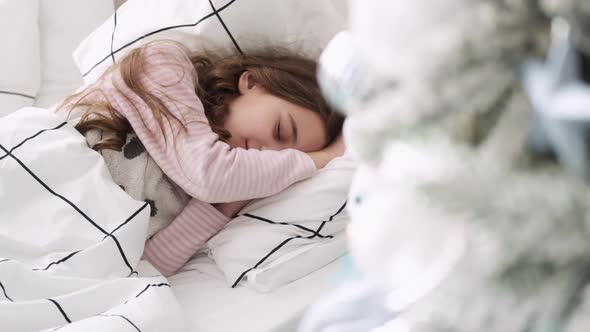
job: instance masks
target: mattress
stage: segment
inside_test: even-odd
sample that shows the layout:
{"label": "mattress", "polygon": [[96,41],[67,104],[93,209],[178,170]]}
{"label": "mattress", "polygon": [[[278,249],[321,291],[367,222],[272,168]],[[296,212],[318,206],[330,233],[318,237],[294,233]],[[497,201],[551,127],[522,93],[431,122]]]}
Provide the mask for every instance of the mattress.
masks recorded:
{"label": "mattress", "polygon": [[202,253],[197,255],[176,275],[169,279],[172,288],[184,311],[192,332],[205,332],[234,331],[247,332],[296,331],[298,323],[308,306],[334,287],[336,283],[334,276],[339,265],[339,259],[307,276],[280,288],[272,293],[260,293],[245,287],[230,288],[226,283],[222,272],[206,254]]}

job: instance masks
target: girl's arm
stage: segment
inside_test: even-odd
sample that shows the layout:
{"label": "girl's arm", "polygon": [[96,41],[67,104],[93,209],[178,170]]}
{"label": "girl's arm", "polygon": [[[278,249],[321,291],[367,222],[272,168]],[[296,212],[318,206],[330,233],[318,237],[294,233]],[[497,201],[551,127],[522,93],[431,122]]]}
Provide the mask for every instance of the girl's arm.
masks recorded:
{"label": "girl's arm", "polygon": [[106,75],[100,83],[108,100],[129,122],[149,153],[167,176],[191,196],[206,202],[229,202],[268,196],[279,192],[294,183],[311,176],[317,171],[316,164],[308,154],[292,149],[277,151],[268,151],[233,149],[219,138],[210,128],[201,103],[194,90],[196,78],[194,68],[184,49],[178,45],[167,41],[149,45],[144,51],[144,71],[138,73],[142,85],[150,92],[163,101],[164,105],[187,127],[185,132],[177,121],[162,119],[164,123],[164,133],[159,128],[157,118],[144,101],[132,91],[117,68]]}
{"label": "girl's arm", "polygon": [[166,277],[175,274],[190,258],[198,250],[213,236],[221,230],[242,208],[248,204],[250,200],[228,203],[208,204],[195,199],[191,199],[187,205],[171,224],[154,235],[146,244],[143,258],[150,262]]}
{"label": "girl's arm", "polygon": [[308,153],[308,154],[312,159],[318,169],[325,167],[331,160],[335,158],[343,155],[345,151],[345,144],[341,133],[335,140],[322,150],[314,152]]}
{"label": "girl's arm", "polygon": [[241,210],[250,202],[253,200],[242,200],[244,201],[240,201],[225,203],[217,203],[213,204],[213,208],[214,207],[220,212],[224,215],[230,218],[234,218],[238,213]]}
{"label": "girl's arm", "polygon": [[210,204],[193,199],[191,199],[185,208],[170,225],[155,234],[151,239],[146,242],[143,258],[148,261],[161,273],[167,277],[176,273],[190,258],[199,249],[214,235],[221,230],[230,219],[230,217],[224,215]]}

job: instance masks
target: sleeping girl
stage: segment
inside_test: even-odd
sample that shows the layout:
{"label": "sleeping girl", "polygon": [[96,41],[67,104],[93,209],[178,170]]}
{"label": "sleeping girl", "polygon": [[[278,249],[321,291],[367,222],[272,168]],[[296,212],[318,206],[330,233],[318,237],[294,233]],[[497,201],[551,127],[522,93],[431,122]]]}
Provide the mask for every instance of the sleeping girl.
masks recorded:
{"label": "sleeping girl", "polygon": [[282,52],[271,51],[223,57],[206,54],[191,55],[182,45],[172,41],[156,41],[134,50],[119,62],[108,69],[94,84],[67,98],[57,111],[66,114],[69,119],[86,138],[90,146],[101,153],[115,182],[134,199],[146,201],[150,206],[150,221],[144,257],[166,276],[172,275],[199,249],[252,199],[274,195],[294,183],[312,176],[319,169],[345,151],[340,134],[343,118],[328,107],[316,83],[316,62]]}

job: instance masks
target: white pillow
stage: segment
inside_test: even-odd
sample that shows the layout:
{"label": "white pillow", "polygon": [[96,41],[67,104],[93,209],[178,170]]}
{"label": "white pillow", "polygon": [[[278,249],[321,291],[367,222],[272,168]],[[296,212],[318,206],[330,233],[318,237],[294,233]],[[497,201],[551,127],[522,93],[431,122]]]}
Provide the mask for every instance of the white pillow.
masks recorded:
{"label": "white pillow", "polygon": [[356,165],[349,156],[344,156],[333,160],[313,177],[295,184],[279,194],[259,200],[249,205],[220,232],[209,241],[210,254],[225,275],[228,285],[234,287],[243,282],[247,286],[262,292],[270,291],[302,277],[326,265],[345,253],[344,229],[349,219],[345,205],[352,175]]}
{"label": "white pillow", "polygon": [[0,42],[2,46],[2,55],[0,63],[0,117],[22,107],[32,105],[38,91],[40,83],[40,66],[38,22],[38,0],[0,0]]}
{"label": "white pillow", "polygon": [[40,107],[48,107],[58,102],[81,86],[84,81],[73,59],[72,54],[75,49],[84,38],[113,14],[114,10],[114,5],[112,1],[98,0],[39,0],[39,21],[41,68],[41,86],[34,105]]}
{"label": "white pillow", "polygon": [[336,32],[344,29],[346,25],[346,1],[338,0],[228,0],[194,1],[172,0],[168,1],[152,0],[127,0],[110,19],[105,22],[82,42],[73,55],[86,83],[92,83],[115,60],[120,58],[132,49],[154,39],[173,39],[181,42],[193,51],[203,48],[225,48],[232,47],[246,52],[253,47],[277,45],[294,49],[310,56],[317,57],[320,51]]}

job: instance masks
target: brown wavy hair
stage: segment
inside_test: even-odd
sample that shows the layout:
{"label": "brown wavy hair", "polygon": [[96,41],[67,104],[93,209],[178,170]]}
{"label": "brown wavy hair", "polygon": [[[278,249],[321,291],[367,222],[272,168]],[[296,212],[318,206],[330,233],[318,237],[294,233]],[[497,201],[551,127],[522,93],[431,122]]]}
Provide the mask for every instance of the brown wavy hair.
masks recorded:
{"label": "brown wavy hair", "polygon": [[[225,142],[232,136],[223,126],[224,122],[229,111],[229,104],[239,96],[238,83],[240,75],[246,71],[250,72],[254,80],[269,93],[292,103],[319,113],[327,131],[327,141],[331,142],[341,131],[344,117],[330,108],[322,96],[316,77],[317,64],[313,61],[297,55],[283,49],[274,48],[250,52],[246,55],[231,55],[223,56],[209,52],[203,52],[196,54],[188,54],[195,69],[195,92],[204,105],[205,114],[213,131]],[[120,151],[125,142],[127,134],[133,131],[128,121],[104,98],[99,101],[86,98],[98,92],[104,97],[104,92],[94,86],[90,86],[82,91],[65,99],[59,109],[72,111],[77,106],[88,106],[75,128],[83,134],[92,129],[98,129],[112,133],[111,137],[102,140],[92,147],[96,150],[109,149]],[[141,73],[144,69],[145,61],[145,49],[153,42],[132,51],[118,63],[110,67],[99,79],[103,79],[111,70],[119,70],[126,85],[143,100],[152,111],[162,131],[164,118],[168,121],[176,121],[185,129],[185,125],[168,110],[163,102],[147,90],[141,82]]]}

